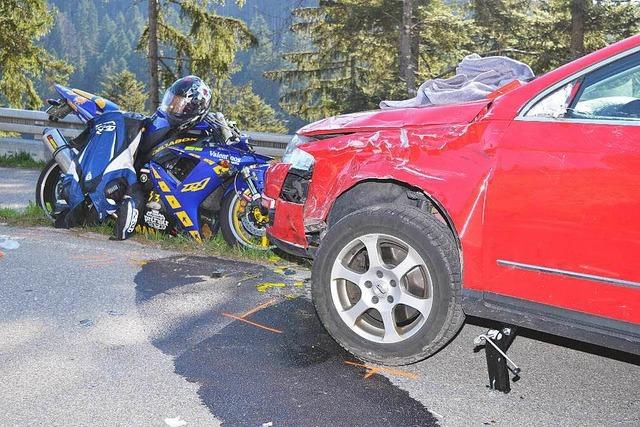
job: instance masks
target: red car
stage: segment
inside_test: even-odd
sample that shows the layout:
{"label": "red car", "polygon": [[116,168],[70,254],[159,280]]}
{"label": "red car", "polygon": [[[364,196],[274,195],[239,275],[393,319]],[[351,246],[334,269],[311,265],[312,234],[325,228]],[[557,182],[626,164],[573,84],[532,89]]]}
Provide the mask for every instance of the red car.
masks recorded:
{"label": "red car", "polygon": [[511,85],[485,100],[455,105],[364,112],[329,118],[302,128],[290,143],[282,161],[272,166],[267,173],[265,193],[273,211],[268,236],[281,248],[292,253],[314,258],[312,294],[320,318],[331,335],[344,347],[364,359],[390,364],[412,363],[429,356],[451,341],[469,314],[625,351],[640,355],[640,34],[607,47],[526,83]]}

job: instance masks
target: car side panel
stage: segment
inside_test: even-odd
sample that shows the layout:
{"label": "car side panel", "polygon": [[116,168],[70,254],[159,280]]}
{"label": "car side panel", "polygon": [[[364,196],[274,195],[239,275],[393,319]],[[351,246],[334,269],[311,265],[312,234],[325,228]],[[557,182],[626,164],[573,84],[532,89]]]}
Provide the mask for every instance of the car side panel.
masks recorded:
{"label": "car side panel", "polygon": [[485,261],[484,290],[495,293],[633,323],[640,323],[640,269],[637,258],[640,253],[640,126],[567,122],[515,120],[502,137],[496,154],[497,168],[490,182],[486,216]]}

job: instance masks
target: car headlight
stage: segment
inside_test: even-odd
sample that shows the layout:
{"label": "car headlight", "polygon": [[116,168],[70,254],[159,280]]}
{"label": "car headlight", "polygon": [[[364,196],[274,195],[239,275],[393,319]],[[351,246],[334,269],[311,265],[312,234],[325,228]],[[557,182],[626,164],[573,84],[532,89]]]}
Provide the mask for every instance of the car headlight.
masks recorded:
{"label": "car headlight", "polygon": [[312,155],[298,148],[299,145],[313,140],[315,139],[296,134],[288,144],[282,158],[283,163],[292,165],[292,168],[308,171],[311,169],[314,163],[314,159]]}

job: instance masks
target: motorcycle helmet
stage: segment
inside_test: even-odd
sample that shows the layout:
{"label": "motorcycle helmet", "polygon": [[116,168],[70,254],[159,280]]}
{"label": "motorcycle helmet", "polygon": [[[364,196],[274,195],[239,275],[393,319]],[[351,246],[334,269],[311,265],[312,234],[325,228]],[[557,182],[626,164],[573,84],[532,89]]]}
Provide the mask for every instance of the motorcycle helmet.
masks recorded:
{"label": "motorcycle helmet", "polygon": [[209,110],[211,103],[211,90],[199,77],[191,75],[182,78],[176,81],[168,88],[163,97],[161,105],[159,109],[165,116],[172,128],[179,130],[185,130],[196,124],[205,117]]}

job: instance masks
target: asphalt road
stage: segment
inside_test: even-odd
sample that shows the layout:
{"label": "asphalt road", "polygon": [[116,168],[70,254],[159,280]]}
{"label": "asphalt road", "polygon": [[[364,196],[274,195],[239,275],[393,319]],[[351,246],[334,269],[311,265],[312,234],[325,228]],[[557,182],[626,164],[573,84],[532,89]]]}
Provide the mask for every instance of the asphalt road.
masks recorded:
{"label": "asphalt road", "polygon": [[110,242],[102,235],[45,228],[12,228],[0,225],[0,241],[18,242],[17,249],[1,249],[0,266],[0,425],[103,426],[197,426],[226,425],[259,426],[271,422],[275,426],[374,425],[540,425],[557,426],[640,425],[640,359],[532,332],[516,338],[509,355],[522,367],[522,374],[508,395],[488,390],[484,352],[473,352],[473,338],[487,328],[468,324],[448,347],[428,360],[395,370],[371,371],[335,344],[318,322],[308,295],[307,271],[299,266],[259,265],[166,252],[133,242]]}
{"label": "asphalt road", "polygon": [[34,170],[0,167],[0,207],[19,209],[26,207],[30,201],[34,202],[35,188],[40,171]]}

